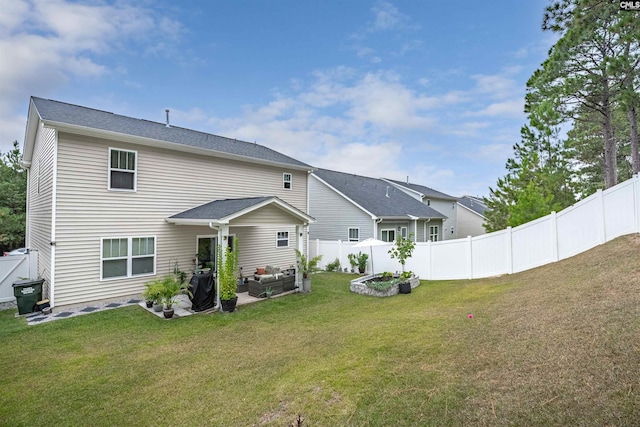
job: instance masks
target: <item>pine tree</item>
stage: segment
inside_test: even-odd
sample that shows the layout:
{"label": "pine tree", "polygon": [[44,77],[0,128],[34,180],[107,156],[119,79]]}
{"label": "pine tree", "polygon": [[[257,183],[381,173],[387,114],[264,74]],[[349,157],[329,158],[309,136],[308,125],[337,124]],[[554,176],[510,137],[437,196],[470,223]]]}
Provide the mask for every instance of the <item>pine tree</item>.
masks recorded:
{"label": "pine tree", "polygon": [[26,203],[26,171],[22,169],[21,164],[22,156],[19,149],[18,142],[14,141],[12,150],[6,153],[0,152],[0,245],[2,245],[2,250],[13,249],[24,245],[25,237]]}

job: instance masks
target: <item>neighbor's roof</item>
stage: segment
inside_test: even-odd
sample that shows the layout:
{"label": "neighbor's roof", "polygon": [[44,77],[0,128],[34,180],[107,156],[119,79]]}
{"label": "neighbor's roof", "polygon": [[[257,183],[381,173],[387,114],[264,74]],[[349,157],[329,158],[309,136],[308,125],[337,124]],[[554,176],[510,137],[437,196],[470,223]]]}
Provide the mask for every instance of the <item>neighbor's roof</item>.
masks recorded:
{"label": "neighbor's roof", "polygon": [[458,199],[458,203],[467,208],[484,217],[484,214],[487,208],[483,201],[477,197],[469,196],[464,196]]}
{"label": "neighbor's roof", "polygon": [[455,201],[457,198],[438,191],[428,187],[422,185],[404,182],[385,178],[385,180],[404,187],[415,191],[419,193],[426,198],[442,199]]}
{"label": "neighbor's roof", "polygon": [[[181,150],[189,147],[208,151],[212,154],[219,153],[240,159],[251,159],[255,161],[285,165],[301,169],[312,170],[311,166],[271,149],[261,145],[174,126],[169,127],[164,123],[153,122],[148,120],[138,119],[99,110],[47,99],[31,97],[30,117],[33,106],[40,119],[48,126],[69,128],[69,131],[100,131],[115,138],[119,135],[138,137],[141,144],[143,139],[147,139],[147,145],[157,145],[153,141],[175,144],[169,148]],[[25,146],[30,138],[35,138],[33,127],[37,123],[27,123],[27,130],[25,140]],[[27,161],[31,161],[31,153],[27,153]]]}
{"label": "neighbor's roof", "polygon": [[417,217],[422,219],[431,218],[446,219],[446,216],[391,185],[384,180],[323,169],[315,169],[313,174],[347,197],[366,211],[380,218],[398,218]]}
{"label": "neighbor's roof", "polygon": [[222,199],[213,201],[184,211],[167,218],[166,221],[171,223],[180,224],[206,225],[210,222],[219,223],[227,223],[234,219],[268,205],[273,205],[281,209],[288,214],[297,218],[302,222],[311,223],[316,222],[313,218],[296,208],[274,196],[261,196],[257,197],[232,199]]}

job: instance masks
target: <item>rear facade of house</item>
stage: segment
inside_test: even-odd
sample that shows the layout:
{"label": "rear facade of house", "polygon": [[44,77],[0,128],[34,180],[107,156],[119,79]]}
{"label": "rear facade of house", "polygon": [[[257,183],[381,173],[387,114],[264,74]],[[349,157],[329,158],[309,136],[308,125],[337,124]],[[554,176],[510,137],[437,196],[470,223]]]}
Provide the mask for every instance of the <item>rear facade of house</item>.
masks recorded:
{"label": "rear facade of house", "polygon": [[267,196],[279,201],[248,213],[239,221],[226,223],[224,239],[228,242],[238,238],[240,263],[244,273],[251,274],[258,266],[293,267],[296,261],[295,248],[304,248],[302,241],[306,235],[307,179],[310,166],[260,145],[225,138],[40,98],[31,98],[24,149],[24,162],[28,172],[26,247],[39,250],[39,275],[45,279],[45,295],[57,306],[139,294],[147,280],[173,272],[175,268],[190,274],[204,261],[215,262],[215,248],[222,238],[212,223],[201,220],[189,225],[169,221],[170,217],[200,205],[217,200],[262,197]]}

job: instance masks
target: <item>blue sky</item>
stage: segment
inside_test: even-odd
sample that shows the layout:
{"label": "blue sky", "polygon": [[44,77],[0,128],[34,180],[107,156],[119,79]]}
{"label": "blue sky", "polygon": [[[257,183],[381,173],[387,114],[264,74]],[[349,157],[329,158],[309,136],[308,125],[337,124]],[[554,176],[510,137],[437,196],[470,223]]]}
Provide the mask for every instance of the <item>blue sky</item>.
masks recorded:
{"label": "blue sky", "polygon": [[33,95],[163,123],[166,108],[170,109],[171,124],[263,144],[312,165],[366,176],[405,179],[454,195],[488,195],[488,190],[505,171],[504,165],[527,117],[522,113],[526,81],[545,58],[554,40],[540,29],[545,0],[440,1],[280,0],[196,1],[0,0],[0,145],[5,153],[14,139],[23,142],[29,96]]}

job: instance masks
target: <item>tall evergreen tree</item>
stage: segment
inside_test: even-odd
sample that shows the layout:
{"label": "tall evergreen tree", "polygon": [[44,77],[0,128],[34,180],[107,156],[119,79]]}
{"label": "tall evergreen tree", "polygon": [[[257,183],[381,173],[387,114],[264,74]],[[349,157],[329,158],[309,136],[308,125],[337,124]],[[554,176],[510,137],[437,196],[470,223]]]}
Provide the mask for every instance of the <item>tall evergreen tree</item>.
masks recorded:
{"label": "tall evergreen tree", "polygon": [[17,248],[24,245],[25,237],[26,203],[26,171],[22,169],[21,164],[22,156],[19,149],[18,142],[14,141],[12,150],[6,153],[0,152],[0,244],[4,250]]}
{"label": "tall evergreen tree", "polygon": [[638,120],[634,118],[637,102],[638,44],[640,40],[640,23],[626,12],[621,12],[618,3],[606,0],[559,0],[547,7],[542,29],[561,33],[559,41],[552,47],[549,57],[529,80],[527,98],[529,104],[553,99],[564,120],[572,124],[581,121],[591,121],[599,126],[603,150],[603,179],[605,187],[610,187],[618,183],[618,144],[614,119],[615,112],[625,99],[631,131],[630,150],[631,158],[637,158],[637,131],[633,129]]}
{"label": "tall evergreen tree", "polygon": [[529,124],[521,128],[521,142],[514,145],[514,157],[507,160],[506,168],[508,172],[506,176],[498,180],[496,188],[490,188],[490,196],[484,200],[488,208],[485,226],[486,231],[495,231],[510,226],[516,226],[538,218],[571,205],[575,201],[571,175],[571,169],[566,159],[564,142],[559,138],[558,115],[550,103],[542,103],[529,110]]}

